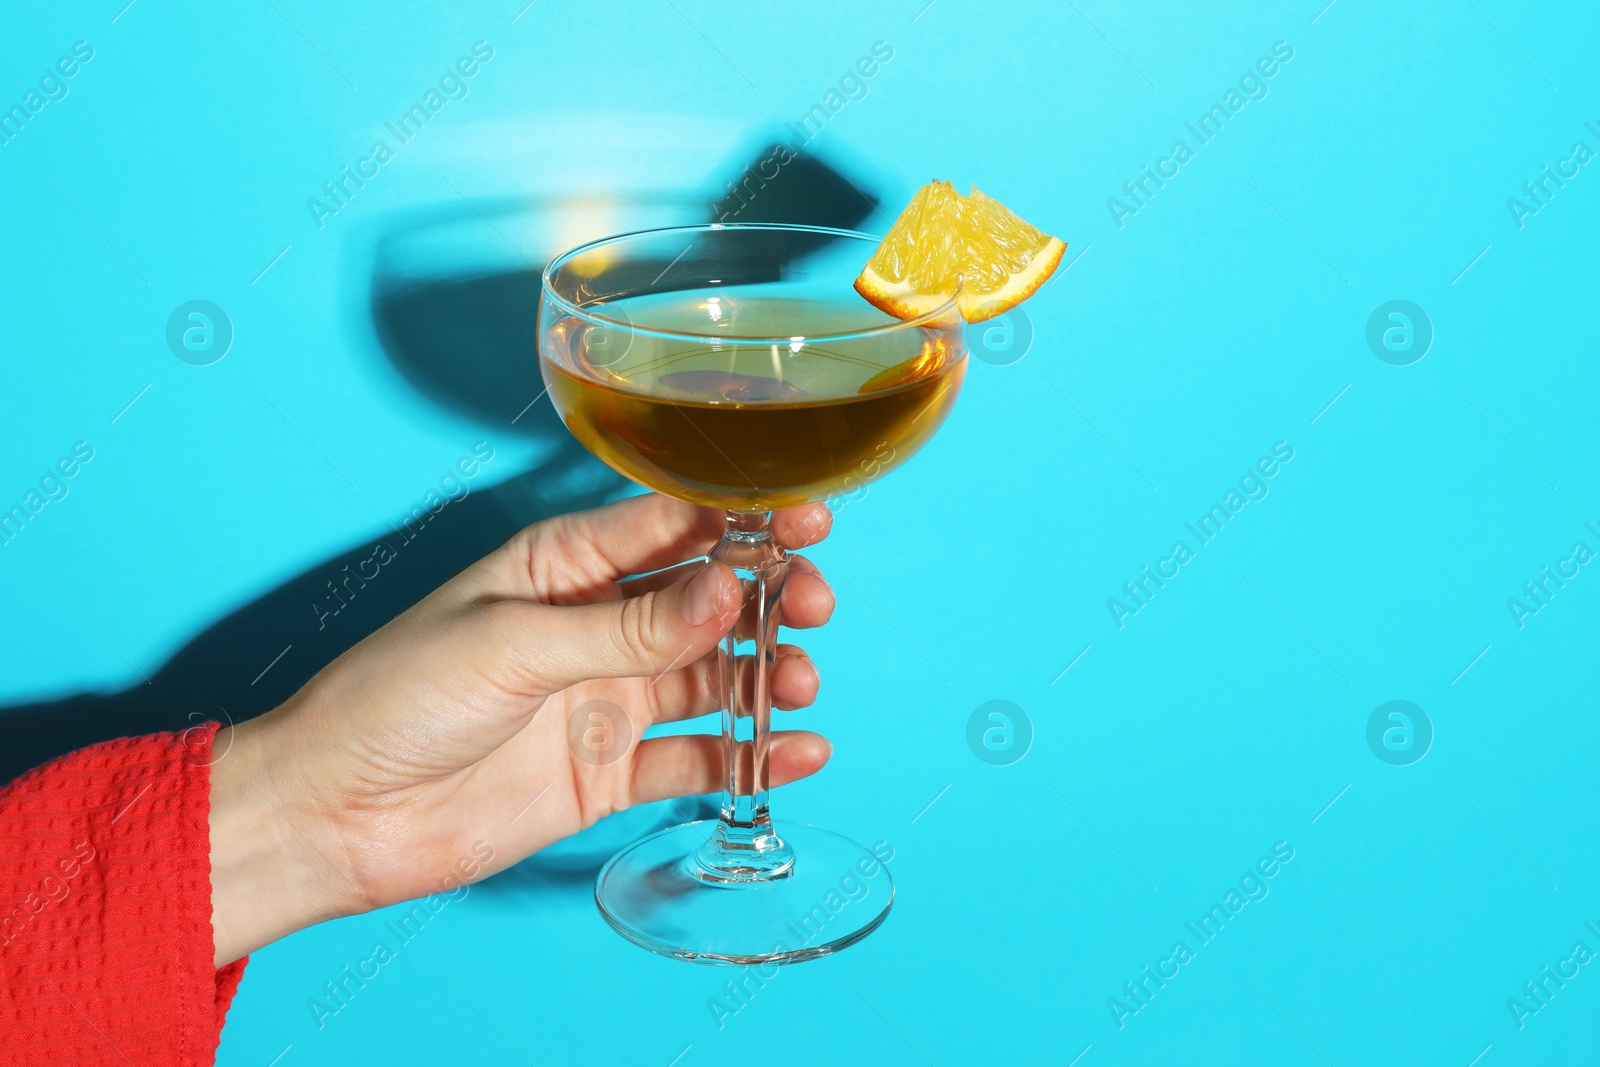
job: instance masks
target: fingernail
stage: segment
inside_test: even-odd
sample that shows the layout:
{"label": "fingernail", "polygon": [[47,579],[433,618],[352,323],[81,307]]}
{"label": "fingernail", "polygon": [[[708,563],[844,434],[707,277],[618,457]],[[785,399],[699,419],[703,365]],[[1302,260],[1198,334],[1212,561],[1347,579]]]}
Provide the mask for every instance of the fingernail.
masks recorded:
{"label": "fingernail", "polygon": [[691,626],[701,626],[719,614],[725,597],[723,577],[720,568],[714,564],[707,564],[688,582],[683,603],[683,613],[686,620]]}
{"label": "fingernail", "polygon": [[790,555],[787,560],[791,568],[802,573],[813,575],[821,574],[817,566],[804,556]]}

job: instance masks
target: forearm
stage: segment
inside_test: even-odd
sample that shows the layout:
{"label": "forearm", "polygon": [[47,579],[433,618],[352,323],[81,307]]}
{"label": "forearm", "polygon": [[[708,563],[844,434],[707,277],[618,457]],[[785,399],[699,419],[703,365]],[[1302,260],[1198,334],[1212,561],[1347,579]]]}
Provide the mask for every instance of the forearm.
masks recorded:
{"label": "forearm", "polygon": [[216,966],[220,967],[290,933],[352,912],[348,880],[341,872],[341,859],[327,841],[318,842],[324,831],[310,812],[305,790],[294,781],[288,759],[292,751],[281,722],[273,714],[219,731],[213,745],[210,818],[212,914]]}

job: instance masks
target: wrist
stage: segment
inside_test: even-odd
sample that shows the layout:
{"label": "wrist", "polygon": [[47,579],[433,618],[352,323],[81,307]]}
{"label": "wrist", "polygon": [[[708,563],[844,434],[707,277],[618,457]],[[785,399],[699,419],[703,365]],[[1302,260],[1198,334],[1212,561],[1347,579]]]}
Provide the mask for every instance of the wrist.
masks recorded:
{"label": "wrist", "polygon": [[341,870],[342,852],[316,840],[323,828],[307,806],[307,792],[296,785],[291,768],[293,750],[281,736],[284,726],[276,713],[219,730],[214,738],[210,782],[210,829],[213,933],[216,966],[222,966],[298,929],[360,910],[351,900],[349,876]]}

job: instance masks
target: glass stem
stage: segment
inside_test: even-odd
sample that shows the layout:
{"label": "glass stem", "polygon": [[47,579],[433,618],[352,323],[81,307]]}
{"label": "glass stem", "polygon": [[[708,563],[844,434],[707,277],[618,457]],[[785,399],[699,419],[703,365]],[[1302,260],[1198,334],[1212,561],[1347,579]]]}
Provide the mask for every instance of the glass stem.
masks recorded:
{"label": "glass stem", "polygon": [[771,682],[780,616],[780,602],[788,568],[785,550],[773,540],[769,527],[770,513],[728,512],[723,537],[708,557],[732,569],[743,589],[743,607],[734,629],[723,639],[717,658],[717,682],[723,708],[724,785],[717,828],[697,857],[697,877],[713,882],[754,882],[786,877],[793,868],[793,852],[774,831],[768,812]]}

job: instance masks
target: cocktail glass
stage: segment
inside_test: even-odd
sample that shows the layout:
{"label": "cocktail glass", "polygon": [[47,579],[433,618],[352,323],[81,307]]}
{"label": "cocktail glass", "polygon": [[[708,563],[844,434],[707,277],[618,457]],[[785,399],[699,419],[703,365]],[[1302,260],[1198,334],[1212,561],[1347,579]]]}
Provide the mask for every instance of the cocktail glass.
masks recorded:
{"label": "cocktail glass", "polygon": [[594,891],[600,911],[617,932],[653,951],[688,961],[783,964],[819,957],[856,942],[882,923],[893,901],[893,882],[882,857],[839,834],[769,817],[770,680],[788,563],[768,529],[771,510],[853,493],[907,459],[931,437],[953,404],[967,367],[964,327],[953,300],[916,319],[894,320],[852,293],[850,284],[879,241],[868,234],[795,225],[755,224],[683,227],[628,234],[588,243],[559,256],[544,270],[539,333],[540,366],[553,404],[577,439],[603,461],[646,488],[727,511],[725,533],[708,557],[731,567],[743,587],[745,608],[715,654],[724,741],[721,816],[661,830],[624,848],[601,871]]}

